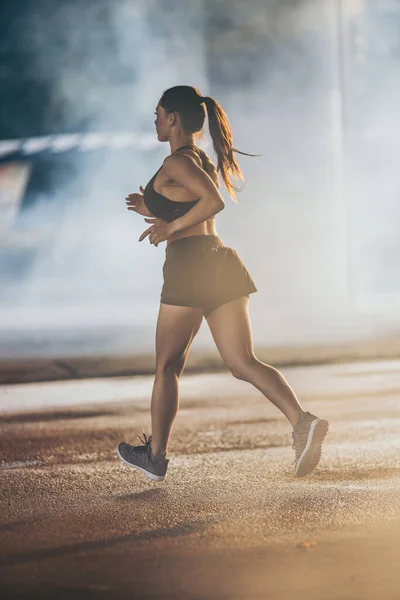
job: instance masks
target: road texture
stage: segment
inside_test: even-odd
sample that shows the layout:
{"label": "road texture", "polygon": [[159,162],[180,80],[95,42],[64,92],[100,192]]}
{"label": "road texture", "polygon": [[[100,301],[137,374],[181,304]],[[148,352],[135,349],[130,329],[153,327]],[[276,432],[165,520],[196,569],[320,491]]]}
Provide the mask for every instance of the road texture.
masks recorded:
{"label": "road texture", "polygon": [[168,479],[156,484],[118,461],[115,450],[119,440],[138,443],[137,432],[150,432],[149,408],[152,378],[117,378],[5,386],[0,389],[0,503],[0,598],[113,599],[220,600],[248,599],[301,600],[400,599],[400,432],[400,361],[372,362],[281,369],[307,409],[331,421],[319,468],[310,476],[301,480],[293,477],[291,428],[275,407],[255,389],[227,373],[181,376],[180,408],[170,441]]}

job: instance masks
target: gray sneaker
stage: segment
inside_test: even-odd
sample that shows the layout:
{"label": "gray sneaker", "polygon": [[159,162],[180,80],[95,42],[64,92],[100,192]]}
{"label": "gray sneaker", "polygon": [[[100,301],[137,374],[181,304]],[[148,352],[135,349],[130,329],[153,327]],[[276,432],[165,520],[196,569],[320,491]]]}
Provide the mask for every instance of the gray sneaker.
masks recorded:
{"label": "gray sneaker", "polygon": [[293,439],[293,448],[295,451],[295,475],[301,477],[310,474],[320,461],[321,455],[321,446],[328,430],[329,424],[327,420],[318,418],[307,411],[301,414],[298,422],[294,426],[292,435]]}
{"label": "gray sneaker", "polygon": [[152,435],[148,439],[143,431],[144,440],[138,435],[139,439],[143,442],[143,445],[137,446],[133,446],[124,442],[120,443],[117,448],[117,453],[119,457],[125,464],[138,470],[145,474],[149,478],[155,481],[163,481],[165,478],[169,460],[166,458],[166,454],[155,456],[152,454],[151,447],[151,443]]}

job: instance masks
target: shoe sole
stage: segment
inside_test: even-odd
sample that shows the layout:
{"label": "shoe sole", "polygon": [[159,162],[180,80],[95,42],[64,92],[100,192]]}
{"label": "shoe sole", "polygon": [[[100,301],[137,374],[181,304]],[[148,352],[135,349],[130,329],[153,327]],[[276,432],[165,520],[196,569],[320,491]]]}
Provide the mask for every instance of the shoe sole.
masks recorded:
{"label": "shoe sole", "polygon": [[141,472],[145,475],[150,479],[154,481],[164,481],[166,476],[159,476],[152,473],[136,465],[134,465],[130,463],[120,454],[119,449],[117,446],[117,453],[119,457],[124,463],[130,467],[135,469]]}
{"label": "shoe sole", "polygon": [[298,477],[302,477],[311,473],[318,464],[321,458],[321,449],[322,443],[329,429],[329,424],[327,420],[317,418],[312,422],[308,436],[307,443],[300,457],[296,466],[295,475]]}

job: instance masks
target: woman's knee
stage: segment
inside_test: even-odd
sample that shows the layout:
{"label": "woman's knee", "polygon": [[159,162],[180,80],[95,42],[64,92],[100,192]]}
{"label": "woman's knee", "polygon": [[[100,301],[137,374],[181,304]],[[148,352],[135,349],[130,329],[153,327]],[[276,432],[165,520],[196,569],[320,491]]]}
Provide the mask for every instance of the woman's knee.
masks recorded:
{"label": "woman's knee", "polygon": [[181,355],[166,357],[160,356],[156,356],[156,374],[180,376],[184,368],[186,360],[186,355],[179,354]]}
{"label": "woman's knee", "polygon": [[248,381],[251,377],[251,373],[255,367],[259,362],[256,356],[251,356],[236,359],[228,364],[227,365],[231,372],[234,377],[241,380]]}

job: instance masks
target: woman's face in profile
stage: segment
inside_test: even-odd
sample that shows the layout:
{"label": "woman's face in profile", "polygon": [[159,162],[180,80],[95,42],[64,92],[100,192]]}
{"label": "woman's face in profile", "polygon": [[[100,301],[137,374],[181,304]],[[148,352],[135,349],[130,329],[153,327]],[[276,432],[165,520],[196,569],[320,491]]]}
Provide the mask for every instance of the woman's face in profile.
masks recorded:
{"label": "woman's face in profile", "polygon": [[159,141],[168,141],[169,137],[168,138],[169,130],[168,114],[158,101],[155,113],[156,117],[154,121]]}

